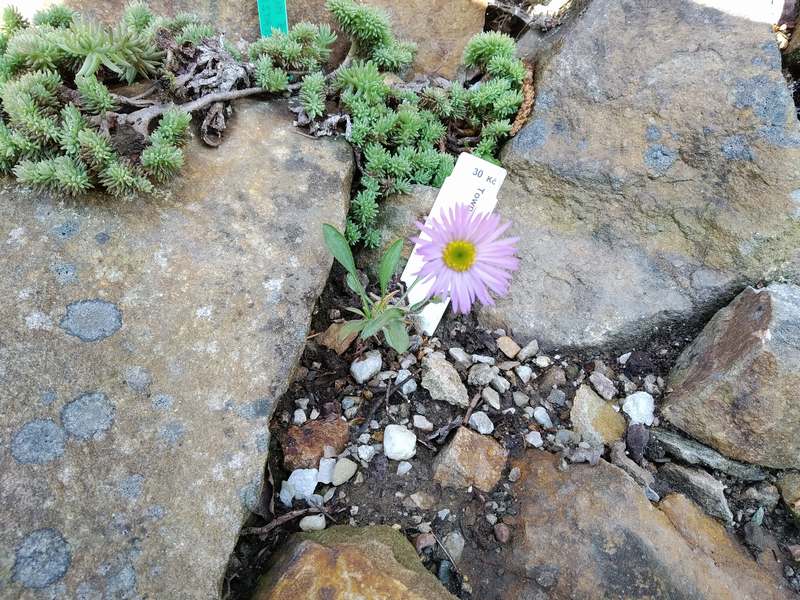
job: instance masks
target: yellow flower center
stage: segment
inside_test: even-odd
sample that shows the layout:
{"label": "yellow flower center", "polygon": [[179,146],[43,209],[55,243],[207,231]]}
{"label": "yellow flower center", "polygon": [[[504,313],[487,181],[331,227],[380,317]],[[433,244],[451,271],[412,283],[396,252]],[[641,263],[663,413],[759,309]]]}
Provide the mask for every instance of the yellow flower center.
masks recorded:
{"label": "yellow flower center", "polygon": [[466,271],[475,263],[476,257],[476,246],[471,242],[464,240],[455,240],[448,243],[445,247],[443,253],[442,258],[446,266],[452,270],[458,272],[462,272]]}

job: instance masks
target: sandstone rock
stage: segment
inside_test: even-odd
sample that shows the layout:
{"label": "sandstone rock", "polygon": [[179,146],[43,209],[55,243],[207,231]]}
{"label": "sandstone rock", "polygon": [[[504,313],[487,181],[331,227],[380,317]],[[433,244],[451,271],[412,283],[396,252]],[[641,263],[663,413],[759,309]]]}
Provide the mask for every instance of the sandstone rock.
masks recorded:
{"label": "sandstone rock", "polygon": [[318,24],[329,24],[338,37],[331,48],[331,55],[327,65],[332,68],[341,63],[350,48],[350,40],[341,30],[325,6],[325,0],[308,0],[300,2],[291,0],[286,3],[288,23],[290,27],[301,22],[306,22]]}
{"label": "sandstone rock", "polygon": [[676,458],[691,465],[702,465],[725,473],[746,481],[760,481],[767,477],[767,472],[755,466],[739,463],[726,458],[717,452],[692,440],[686,439],[672,432],[662,429],[656,428],[650,430],[650,436],[660,443],[667,453]]}
{"label": "sandstone rock", "polygon": [[[412,73],[441,75],[446,78],[454,78],[461,61],[464,49],[473,35],[483,31],[487,0],[439,0],[431,3],[420,0],[408,0],[404,2],[391,2],[387,0],[365,0],[361,3],[382,9],[389,15],[394,33],[400,39],[418,43],[417,57],[411,68]],[[289,23],[301,21],[336,23],[326,9],[324,0],[311,0],[304,2],[288,2]],[[348,44],[338,41],[334,48],[334,59],[343,58]],[[347,37],[340,34],[343,41]]]}
{"label": "sandstone rock", "polygon": [[517,356],[521,349],[519,345],[509,336],[500,336],[496,341],[498,347],[509,359],[513,359]]}
{"label": "sandstone rock", "polygon": [[576,393],[570,415],[575,431],[580,434],[583,440],[592,444],[609,444],[622,438],[626,430],[625,419],[613,409],[611,405],[595,394],[590,387],[584,384],[580,386]]}
{"label": "sandstone rock", "polygon": [[302,468],[316,468],[324,454],[325,446],[331,446],[337,454],[343,451],[349,440],[349,428],[347,422],[342,419],[306,421],[301,427],[293,426],[287,430],[285,439],[282,445],[284,457],[284,464],[287,469],[292,470]]}
{"label": "sandstone rock", "polygon": [[800,473],[792,472],[785,474],[778,482],[779,488],[781,492],[781,496],[789,511],[794,515],[796,519],[800,520]]}
{"label": "sandstone rock", "polygon": [[[522,469],[522,478],[513,486],[520,505],[519,523],[504,565],[508,576],[502,589],[491,592],[502,598],[531,597],[545,586],[548,598],[681,598],[725,600],[729,598],[755,599],[789,599],[791,595],[783,581],[760,569],[744,550],[719,523],[708,517],[693,503],[682,496],[671,495],[661,503],[663,511],[651,505],[638,485],[621,470],[601,460],[597,466],[575,465],[564,471],[559,468],[559,456],[528,450],[516,463]],[[476,589],[477,597],[488,597],[488,590]]]}
{"label": "sandstone rock", "polygon": [[[222,147],[215,150],[191,143],[183,172],[164,192],[148,198],[116,199],[94,194],[73,199],[32,192],[9,182],[0,182],[0,276],[2,344],[0,351],[0,502],[4,513],[0,539],[0,587],[6,596],[29,599],[41,576],[23,574],[30,565],[25,548],[54,557],[49,572],[58,597],[92,596],[124,584],[108,597],[178,598],[185,594],[187,580],[195,597],[219,597],[222,575],[242,523],[251,509],[259,510],[261,481],[268,444],[268,422],[275,402],[284,392],[303,349],[312,307],[326,280],[331,258],[322,241],[321,223],[344,224],[352,169],[351,151],[344,141],[308,140],[293,133],[290,115],[284,103],[239,102]],[[13,581],[8,577],[16,560],[22,570]]]}
{"label": "sandstone rock", "polygon": [[787,284],[773,284],[762,290],[747,288],[727,307],[717,313],[691,345],[683,351],[671,373],[668,384],[673,390],[663,407],[663,415],[677,427],[732,458],[776,468],[800,468],[800,412],[796,408],[800,377],[800,287]]}
{"label": "sandstone rock", "polygon": [[454,405],[466,408],[469,403],[468,393],[456,369],[446,359],[435,356],[427,356],[423,362],[423,375],[421,384],[430,394],[432,399],[444,401]]}
{"label": "sandstone rock", "polygon": [[780,57],[770,27],[691,2],[660,3],[594,0],[577,20],[564,44],[539,63],[533,119],[506,147],[501,157],[510,174],[499,193],[498,210],[515,223],[510,233],[521,237],[518,247],[524,268],[514,274],[509,296],[480,311],[481,322],[492,328],[501,326],[521,338],[535,335],[544,348],[587,347],[627,341],[673,321],[682,322],[720,305],[748,283],[784,274],[800,278],[800,170],[800,125],[781,71]]}
{"label": "sandstone rock", "polygon": [[466,488],[472,485],[488,493],[499,481],[504,468],[508,453],[501,445],[492,439],[474,432],[464,427],[459,427],[451,441],[437,454],[432,467],[433,479],[445,487]]}
{"label": "sandstone rock", "polygon": [[401,598],[409,600],[450,600],[454,599],[418,559],[415,549],[400,533],[387,526],[374,526],[363,528],[336,526],[320,532],[296,534],[282,547],[271,568],[261,580],[252,600],[295,600],[299,598]]}
{"label": "sandstone rock", "polygon": [[658,472],[659,479],[667,481],[672,488],[690,497],[697,503],[709,514],[719,518],[728,523],[732,523],[733,516],[724,494],[724,485],[708,473],[700,469],[693,469],[670,463],[661,467]]}
{"label": "sandstone rock", "polygon": [[366,0],[366,4],[380,8],[386,11],[390,17],[394,33],[399,39],[413,41],[418,45],[417,56],[411,69],[414,73],[439,75],[446,78],[454,78],[461,61],[464,49],[472,36],[483,31],[487,0],[437,0],[433,2],[421,0],[407,0],[403,2],[394,2],[390,0]]}
{"label": "sandstone rock", "polygon": [[[216,0],[160,0],[151,4],[151,8],[159,15],[170,16],[188,12],[199,17],[225,33],[228,40],[234,43],[241,38],[252,41],[260,36],[257,4],[246,0],[227,0],[223,2]],[[47,5],[64,4],[80,12],[84,16],[114,25],[118,23],[120,16],[128,4],[128,0],[67,0],[63,1],[46,0]]]}

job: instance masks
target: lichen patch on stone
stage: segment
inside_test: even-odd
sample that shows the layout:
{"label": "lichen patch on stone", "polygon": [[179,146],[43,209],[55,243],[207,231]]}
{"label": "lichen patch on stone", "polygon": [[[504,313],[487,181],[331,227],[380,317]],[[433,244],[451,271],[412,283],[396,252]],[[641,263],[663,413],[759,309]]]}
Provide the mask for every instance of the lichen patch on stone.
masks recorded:
{"label": "lichen patch on stone", "polygon": [[60,321],[60,327],[70,335],[74,336],[85,342],[95,342],[106,338],[117,332],[122,327],[122,313],[116,305],[108,301],[97,299],[88,299],[68,304],[65,317]]}

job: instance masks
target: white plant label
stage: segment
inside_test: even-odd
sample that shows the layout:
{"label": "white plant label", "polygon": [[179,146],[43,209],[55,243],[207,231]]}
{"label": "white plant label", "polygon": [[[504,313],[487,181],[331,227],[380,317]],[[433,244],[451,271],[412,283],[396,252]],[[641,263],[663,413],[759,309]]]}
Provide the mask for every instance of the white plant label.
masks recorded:
{"label": "white plant label", "polygon": [[[461,153],[451,175],[447,177],[439,192],[432,208],[426,220],[426,225],[432,219],[441,220],[440,215],[451,207],[460,204],[469,204],[472,211],[482,214],[492,213],[496,205],[498,192],[506,176],[506,169],[467,153]],[[445,312],[450,301],[448,297],[441,302],[429,304],[417,316],[417,324],[420,330],[427,335],[433,335]],[[406,286],[410,286],[425,262],[415,247],[400,278]],[[412,305],[425,299],[433,284],[433,279],[417,283],[408,295],[408,303]],[[422,239],[429,239],[426,234],[419,234]]]}

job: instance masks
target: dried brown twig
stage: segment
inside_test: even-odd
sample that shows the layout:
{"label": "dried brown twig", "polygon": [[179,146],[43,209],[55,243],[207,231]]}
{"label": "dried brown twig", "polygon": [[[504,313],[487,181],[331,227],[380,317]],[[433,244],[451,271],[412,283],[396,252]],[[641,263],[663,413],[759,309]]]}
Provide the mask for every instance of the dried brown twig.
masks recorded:
{"label": "dried brown twig", "polygon": [[514,120],[510,134],[513,138],[520,131],[527,122],[532,112],[536,93],[535,94],[534,76],[535,64],[526,63],[527,72],[523,82],[522,90],[523,94],[523,101]]}
{"label": "dried brown twig", "polygon": [[278,517],[277,517],[262,527],[252,527],[243,529],[241,533],[243,535],[264,535],[268,533],[279,526],[309,513],[318,513],[321,511],[316,508],[307,508],[292,511]]}

